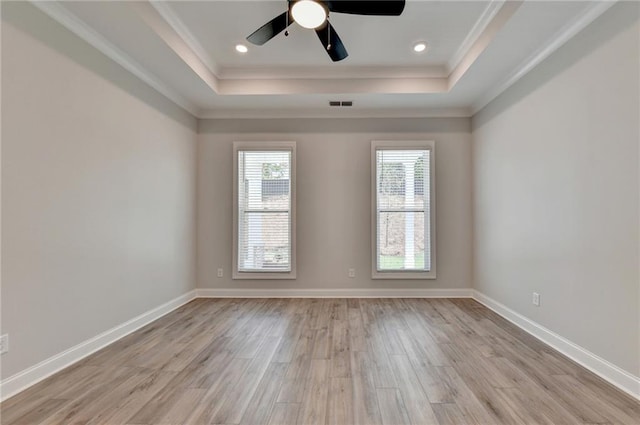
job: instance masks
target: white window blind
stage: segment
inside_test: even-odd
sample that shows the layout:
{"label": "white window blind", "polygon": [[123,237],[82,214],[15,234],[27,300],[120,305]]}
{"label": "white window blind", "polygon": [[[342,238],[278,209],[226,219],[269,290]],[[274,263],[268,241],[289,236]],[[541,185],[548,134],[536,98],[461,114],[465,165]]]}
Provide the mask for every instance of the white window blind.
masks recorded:
{"label": "white window blind", "polygon": [[431,270],[431,210],[430,176],[431,151],[427,149],[377,149],[375,153],[376,181],[376,215],[377,219],[376,252],[376,268],[378,272],[393,271],[414,271],[427,272]]}
{"label": "white window blind", "polygon": [[291,216],[291,151],[285,150],[274,151],[238,150],[237,196],[238,220],[237,269],[241,272],[291,272]]}

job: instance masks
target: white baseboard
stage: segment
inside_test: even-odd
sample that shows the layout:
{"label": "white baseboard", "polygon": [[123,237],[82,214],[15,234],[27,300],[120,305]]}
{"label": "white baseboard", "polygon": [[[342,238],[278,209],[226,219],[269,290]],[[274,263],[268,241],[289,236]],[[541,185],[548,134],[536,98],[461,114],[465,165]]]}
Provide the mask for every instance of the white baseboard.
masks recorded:
{"label": "white baseboard", "polygon": [[7,399],[91,354],[165,315],[196,298],[196,291],[193,290],[136,317],[66,350],[14,375],[0,382],[0,402]]}
{"label": "white baseboard", "polygon": [[473,289],[320,289],[230,289],[197,289],[191,291],[83,342],[24,370],[0,382],[0,401],[4,401],[91,354],[165,315],[196,298],[378,298],[471,298]]}
{"label": "white baseboard", "polygon": [[436,289],[432,288],[416,289],[393,289],[371,288],[299,289],[244,289],[222,288],[202,288],[196,290],[198,298],[472,298],[473,290],[469,288],[455,289]]}
{"label": "white baseboard", "polygon": [[262,289],[202,288],[191,291],[119,325],[16,374],[0,382],[0,401],[5,400],[106,346],[148,324],[196,298],[473,298],[498,314],[632,396],[640,400],[640,379],[561,336],[514,311],[480,292],[469,288],[453,289],[378,289],[374,288],[322,289]]}
{"label": "white baseboard", "polygon": [[517,326],[563,354],[633,397],[640,400],[640,378],[635,376],[567,339],[533,321],[474,289],[473,298]]}

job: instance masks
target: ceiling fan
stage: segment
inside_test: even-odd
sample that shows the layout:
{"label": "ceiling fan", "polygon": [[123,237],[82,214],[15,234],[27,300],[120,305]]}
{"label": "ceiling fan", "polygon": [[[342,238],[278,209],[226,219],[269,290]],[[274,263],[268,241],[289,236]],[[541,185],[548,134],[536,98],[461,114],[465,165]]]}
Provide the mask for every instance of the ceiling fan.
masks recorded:
{"label": "ceiling fan", "polygon": [[[287,0],[288,10],[267,23],[248,36],[247,40],[256,45],[262,45],[277,35],[294,22],[307,29],[314,29],[320,41],[323,45],[331,59],[335,62],[345,59],[348,54],[340,38],[328,20],[329,12],[363,15],[392,16],[399,16],[405,8],[405,0],[375,0],[371,1],[359,0]],[[286,37],[289,31],[284,31]]]}

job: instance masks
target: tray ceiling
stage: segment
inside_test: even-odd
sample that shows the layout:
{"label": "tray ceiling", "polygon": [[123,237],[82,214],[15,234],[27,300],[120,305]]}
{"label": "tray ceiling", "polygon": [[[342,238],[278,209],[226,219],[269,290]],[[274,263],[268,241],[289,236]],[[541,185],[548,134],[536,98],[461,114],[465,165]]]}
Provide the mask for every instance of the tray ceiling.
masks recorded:
{"label": "tray ceiling", "polygon": [[[332,63],[313,31],[292,24],[287,38],[282,33],[262,46],[252,46],[244,37],[286,9],[286,1],[234,1],[160,1],[124,2],[102,1],[68,2],[33,2],[36,6],[180,105],[199,117],[376,116],[467,116],[484,105],[610,7],[613,2],[559,1],[408,1],[401,17],[390,17],[331,14],[330,19],[349,52],[349,57],[342,62]],[[354,107],[330,109],[328,100],[354,100]],[[425,52],[417,54],[411,48],[416,41],[426,41],[429,45]],[[244,54],[236,52],[235,45],[245,43],[250,50]]]}

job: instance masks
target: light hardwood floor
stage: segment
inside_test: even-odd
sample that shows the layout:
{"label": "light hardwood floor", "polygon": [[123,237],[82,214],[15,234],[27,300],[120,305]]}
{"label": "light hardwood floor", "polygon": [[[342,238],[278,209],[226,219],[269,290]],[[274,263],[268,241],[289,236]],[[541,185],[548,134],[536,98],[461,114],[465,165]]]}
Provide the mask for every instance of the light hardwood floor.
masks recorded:
{"label": "light hardwood floor", "polygon": [[1,404],[2,424],[271,424],[367,424],[640,424],[640,404],[474,301],[462,299],[198,299]]}

